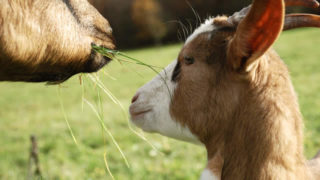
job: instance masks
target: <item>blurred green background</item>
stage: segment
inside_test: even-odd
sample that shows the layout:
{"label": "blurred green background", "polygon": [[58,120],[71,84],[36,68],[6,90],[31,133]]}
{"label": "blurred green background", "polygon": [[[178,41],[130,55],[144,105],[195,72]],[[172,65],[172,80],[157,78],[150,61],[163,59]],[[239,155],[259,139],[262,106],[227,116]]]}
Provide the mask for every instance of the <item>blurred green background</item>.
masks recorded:
{"label": "blurred green background", "polygon": [[[40,166],[44,179],[111,179],[107,171],[104,160],[105,153],[111,171],[116,179],[144,180],[187,179],[198,179],[206,163],[206,155],[203,148],[195,145],[173,140],[154,134],[145,134],[149,142],[153,144],[157,150],[153,149],[150,145],[132,132],[128,126],[128,122],[119,106],[113,103],[88,77],[83,75],[81,86],[78,75],[59,86],[47,86],[43,84],[9,83],[1,82],[0,87],[1,96],[0,101],[0,178],[5,180],[26,179],[29,167],[30,135],[35,135],[38,139]],[[320,39],[320,31],[316,29],[303,29],[283,33],[274,47],[289,67],[295,88],[299,96],[300,104],[305,121],[305,153],[307,157],[312,157],[320,148],[320,53],[319,49]],[[156,75],[153,71],[142,66],[114,61],[97,74],[105,85],[119,100],[127,111],[131,98],[137,89]],[[149,64],[164,67],[176,57],[182,44],[175,44],[150,48],[127,51],[128,55],[140,59]],[[127,157],[130,167],[127,167],[119,152],[108,134],[103,131],[96,115],[88,105],[82,102],[83,96],[98,109],[99,99],[102,103],[103,122],[109,129]],[[64,117],[63,110],[65,112],[78,143],[78,146],[74,143]],[[60,101],[63,101],[64,109],[60,105]]]}

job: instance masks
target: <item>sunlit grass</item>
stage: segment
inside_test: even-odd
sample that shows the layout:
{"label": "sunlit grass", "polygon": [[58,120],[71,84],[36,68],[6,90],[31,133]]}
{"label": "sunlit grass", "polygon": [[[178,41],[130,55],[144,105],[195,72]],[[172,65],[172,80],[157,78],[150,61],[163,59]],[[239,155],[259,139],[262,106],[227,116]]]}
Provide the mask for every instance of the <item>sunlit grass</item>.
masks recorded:
{"label": "sunlit grass", "polygon": [[[117,60],[118,62],[122,64],[122,62],[131,63],[132,63],[146,67],[150,69],[155,72],[155,73],[161,77],[167,88],[169,94],[172,96],[168,86],[166,82],[165,77],[162,76],[157,69],[165,69],[162,67],[156,66],[149,64],[146,63],[141,60],[138,59],[130,56],[120,51],[116,50],[109,49],[107,48],[94,45],[92,45],[92,48],[97,52],[95,53],[99,53],[104,56],[108,57],[108,58]],[[166,71],[163,72],[165,72],[165,76],[167,76]],[[138,74],[141,76],[139,73]]]}
{"label": "sunlit grass", "polygon": [[93,50],[94,50],[98,53],[102,54],[102,55],[111,58],[109,59],[114,59],[120,62],[134,63],[138,65],[141,65],[149,68],[152,70],[157,74],[159,74],[158,70],[157,70],[154,68],[163,69],[163,67],[156,66],[149,64],[146,63],[141,60],[138,59],[130,56],[118,50],[107,49],[107,48],[102,47],[94,45],[92,45]]}
{"label": "sunlit grass", "polygon": [[72,135],[73,140],[78,147],[78,144],[73,132],[72,128],[71,127],[66,113],[65,110],[63,103],[63,101],[61,95],[61,90],[59,87],[58,92],[58,94],[57,92],[59,98],[61,109],[63,115],[67,126],[69,130],[71,137]]}

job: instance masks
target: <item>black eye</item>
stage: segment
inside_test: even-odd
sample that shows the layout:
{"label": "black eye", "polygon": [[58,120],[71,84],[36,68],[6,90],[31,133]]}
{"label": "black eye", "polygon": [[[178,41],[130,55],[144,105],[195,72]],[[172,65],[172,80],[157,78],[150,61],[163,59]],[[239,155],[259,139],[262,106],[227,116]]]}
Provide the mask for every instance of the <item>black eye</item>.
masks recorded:
{"label": "black eye", "polygon": [[195,61],[193,57],[187,56],[185,56],[184,59],[185,64],[188,65],[194,64]]}

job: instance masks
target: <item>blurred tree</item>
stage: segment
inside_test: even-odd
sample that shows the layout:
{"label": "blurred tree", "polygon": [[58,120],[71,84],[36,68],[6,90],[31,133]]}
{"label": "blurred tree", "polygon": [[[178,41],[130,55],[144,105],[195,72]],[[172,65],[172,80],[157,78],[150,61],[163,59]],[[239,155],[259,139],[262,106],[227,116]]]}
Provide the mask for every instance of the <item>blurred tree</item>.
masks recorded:
{"label": "blurred tree", "polygon": [[132,6],[131,17],[138,31],[136,35],[137,39],[143,41],[147,41],[151,38],[156,44],[160,44],[161,43],[161,39],[165,36],[167,32],[167,28],[163,22],[164,22],[163,13],[162,7],[160,5],[157,0],[134,0]]}
{"label": "blurred tree", "polygon": [[[181,24],[191,33],[189,29],[194,29],[200,23],[193,10],[194,9],[197,13],[202,21],[210,16],[223,15],[230,15],[249,5],[253,0],[89,0],[109,21],[113,29],[118,48],[135,48],[161,42],[165,43],[178,41],[178,33],[180,28],[182,38],[184,36],[181,30]],[[301,12],[307,10],[300,8],[289,8],[287,12]]]}
{"label": "blurred tree", "polygon": [[140,41],[135,39],[135,34],[137,33],[136,29],[133,24],[132,20],[130,16],[130,13],[132,5],[133,0],[89,0],[89,1],[92,5],[96,7],[101,14],[108,19],[113,30],[113,34],[115,38],[117,47],[120,48],[131,48],[143,45],[148,45],[146,44],[141,44],[141,42]]}

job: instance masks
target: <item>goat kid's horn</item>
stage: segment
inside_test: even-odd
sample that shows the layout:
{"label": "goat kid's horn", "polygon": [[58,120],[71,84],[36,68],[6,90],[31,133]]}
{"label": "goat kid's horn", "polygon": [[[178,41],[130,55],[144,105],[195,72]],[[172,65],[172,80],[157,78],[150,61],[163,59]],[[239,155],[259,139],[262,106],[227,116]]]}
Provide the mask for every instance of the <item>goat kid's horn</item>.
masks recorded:
{"label": "goat kid's horn", "polygon": [[[305,27],[320,27],[320,16],[312,14],[308,14],[298,13],[296,14],[289,14],[285,16],[285,19],[284,26],[283,30],[288,30],[296,28]],[[287,6],[302,6],[312,8],[318,8],[320,5],[317,1],[318,0],[285,0],[286,7]]]}
{"label": "goat kid's horn", "polygon": [[285,4],[287,7],[290,6],[302,6],[312,8],[318,8],[320,4],[315,0],[284,0]]}
{"label": "goat kid's horn", "polygon": [[295,14],[290,14],[286,15],[284,25],[283,30],[288,30],[296,28],[305,27],[319,27],[320,29],[320,16],[318,15],[310,14],[306,14],[299,13]]}
{"label": "goat kid's horn", "polygon": [[[319,27],[320,29],[320,16],[312,14],[297,13],[295,14],[289,14],[285,16],[284,28],[283,29],[284,31],[303,27]],[[312,8],[320,8],[320,4],[316,1],[318,0],[284,0],[285,4],[286,7],[295,6],[302,6]],[[247,7],[238,12],[237,12],[232,16],[228,20],[234,24],[238,24],[247,14],[251,8],[251,5]]]}

